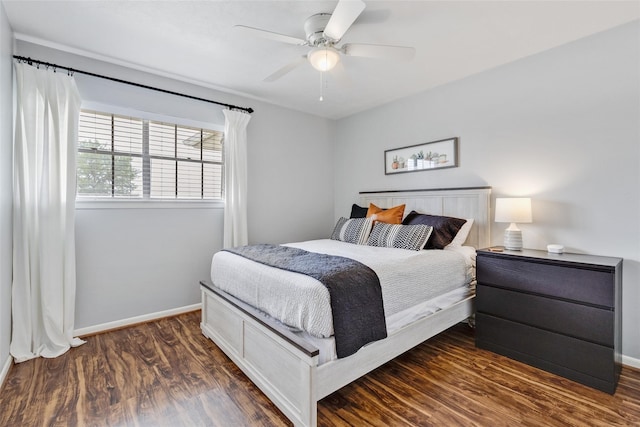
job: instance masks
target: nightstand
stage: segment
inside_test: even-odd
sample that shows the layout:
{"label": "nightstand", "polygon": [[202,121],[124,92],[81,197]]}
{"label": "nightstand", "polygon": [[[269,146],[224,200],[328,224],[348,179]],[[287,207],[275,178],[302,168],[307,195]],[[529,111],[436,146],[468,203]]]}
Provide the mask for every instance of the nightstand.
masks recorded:
{"label": "nightstand", "polygon": [[476,346],[495,352],[606,392],[613,394],[619,378],[621,365],[621,331],[622,259],[578,254],[554,254],[536,250],[493,252],[487,249],[477,251],[476,330]]}

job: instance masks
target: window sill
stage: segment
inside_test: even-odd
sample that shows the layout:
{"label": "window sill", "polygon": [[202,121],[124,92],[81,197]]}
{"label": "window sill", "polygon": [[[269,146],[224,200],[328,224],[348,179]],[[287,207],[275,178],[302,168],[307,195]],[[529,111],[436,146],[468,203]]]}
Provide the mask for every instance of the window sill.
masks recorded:
{"label": "window sill", "polygon": [[224,202],[217,200],[139,200],[117,199],[84,199],[75,201],[75,207],[77,210],[84,209],[173,209],[224,209]]}

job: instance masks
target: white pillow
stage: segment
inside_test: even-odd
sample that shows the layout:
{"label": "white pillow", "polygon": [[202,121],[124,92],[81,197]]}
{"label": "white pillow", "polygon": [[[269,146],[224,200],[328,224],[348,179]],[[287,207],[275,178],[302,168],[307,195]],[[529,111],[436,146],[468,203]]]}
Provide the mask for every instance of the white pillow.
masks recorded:
{"label": "white pillow", "polygon": [[473,217],[465,220],[466,221],[453,239],[446,247],[458,247],[463,246],[471,230],[474,221]]}

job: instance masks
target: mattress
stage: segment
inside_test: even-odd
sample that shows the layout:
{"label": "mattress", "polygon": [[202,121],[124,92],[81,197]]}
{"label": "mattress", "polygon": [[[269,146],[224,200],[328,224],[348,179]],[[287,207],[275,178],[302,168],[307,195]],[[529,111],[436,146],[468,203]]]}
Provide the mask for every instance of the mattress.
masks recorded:
{"label": "mattress", "polygon": [[[302,242],[287,245],[309,251],[352,258],[370,267],[380,279],[385,315],[389,328],[389,318],[410,308],[462,287],[468,287],[473,279],[473,249],[461,248],[450,250],[429,250],[415,251],[358,245],[327,239]],[[333,334],[332,316],[328,289],[318,281],[305,275],[270,267],[221,250],[212,258],[211,277],[213,285],[255,307],[294,330],[303,331],[316,338],[330,338]]]}

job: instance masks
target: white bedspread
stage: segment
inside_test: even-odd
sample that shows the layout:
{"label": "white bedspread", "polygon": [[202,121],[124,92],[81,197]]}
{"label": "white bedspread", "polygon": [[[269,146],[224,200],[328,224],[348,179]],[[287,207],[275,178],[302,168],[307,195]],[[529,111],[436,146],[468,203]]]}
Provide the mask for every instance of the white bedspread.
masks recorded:
{"label": "white bedspread", "polygon": [[[405,309],[470,283],[472,279],[472,261],[467,250],[432,250],[414,251],[358,245],[326,239],[287,244],[308,251],[352,258],[370,267],[378,275],[381,285],[385,314],[387,318]],[[215,286],[258,308],[288,326],[306,331],[311,335],[322,338],[333,335],[332,315],[328,290],[317,280],[301,274],[270,267],[221,250],[213,256],[211,272],[212,281]]]}

